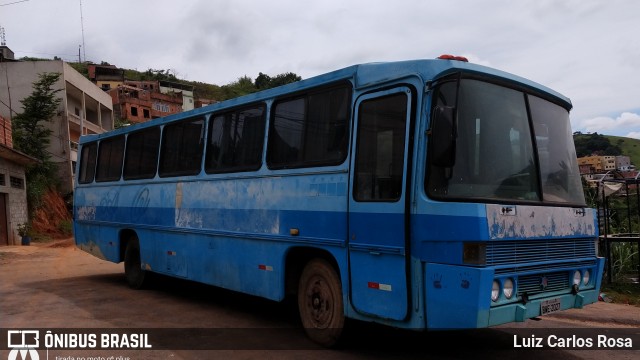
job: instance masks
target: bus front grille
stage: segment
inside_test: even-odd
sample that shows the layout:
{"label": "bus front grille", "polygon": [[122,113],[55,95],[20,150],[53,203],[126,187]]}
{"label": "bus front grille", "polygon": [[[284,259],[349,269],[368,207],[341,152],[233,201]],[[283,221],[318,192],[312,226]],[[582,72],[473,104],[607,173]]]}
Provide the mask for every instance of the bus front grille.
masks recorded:
{"label": "bus front grille", "polygon": [[569,272],[556,272],[554,273],[518,276],[517,291],[519,295],[526,293],[530,295],[539,293],[555,291],[569,289]]}
{"label": "bus front grille", "polygon": [[486,264],[489,266],[519,266],[527,264],[582,259],[587,258],[595,258],[596,254],[595,239],[585,238],[583,239],[554,239],[491,241],[487,243],[486,254]]}

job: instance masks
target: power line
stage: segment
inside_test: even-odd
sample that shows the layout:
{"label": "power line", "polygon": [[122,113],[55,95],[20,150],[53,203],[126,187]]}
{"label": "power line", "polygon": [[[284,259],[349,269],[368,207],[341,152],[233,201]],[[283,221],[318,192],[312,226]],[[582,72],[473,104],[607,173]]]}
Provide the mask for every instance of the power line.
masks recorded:
{"label": "power line", "polygon": [[20,1],[16,1],[9,3],[4,4],[0,4],[0,6],[4,6],[20,3],[25,2],[30,0],[18,0]]}

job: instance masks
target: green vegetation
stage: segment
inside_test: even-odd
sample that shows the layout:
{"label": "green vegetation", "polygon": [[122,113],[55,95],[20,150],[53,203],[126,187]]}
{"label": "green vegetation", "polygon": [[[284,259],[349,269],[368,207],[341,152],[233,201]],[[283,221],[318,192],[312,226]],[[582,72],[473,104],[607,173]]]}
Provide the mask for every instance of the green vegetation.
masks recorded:
{"label": "green vegetation", "polygon": [[611,143],[620,148],[622,155],[629,156],[631,160],[631,163],[637,167],[640,167],[640,139],[628,138],[624,137],[612,136],[608,136],[606,136]]}
{"label": "green vegetation", "polygon": [[33,82],[33,91],[31,95],[21,100],[23,107],[23,112],[13,117],[13,143],[15,148],[37,159],[37,163],[26,167],[27,197],[30,215],[40,206],[44,194],[50,189],[57,185],[56,166],[51,160],[47,149],[52,131],[45,127],[42,123],[52,121],[61,101],[55,94],[63,89],[52,89],[60,77],[61,73],[42,73],[37,81]]}
{"label": "green vegetation", "polygon": [[61,234],[68,236],[72,236],[73,232],[73,225],[71,220],[62,220],[58,225],[58,229]]}
{"label": "green vegetation", "polygon": [[582,157],[594,155],[602,156],[607,155],[613,156],[622,154],[621,149],[616,145],[611,143],[608,137],[597,133],[587,134],[576,132],[573,137],[577,155],[578,157]]}
{"label": "green vegetation", "polygon": [[611,284],[603,284],[601,288],[601,292],[604,296],[605,301],[609,301],[613,303],[626,304],[637,306],[640,306],[640,284],[636,283],[613,283]]}
{"label": "green vegetation", "polygon": [[[611,272],[611,284],[607,283],[608,279],[607,272],[604,276],[601,291],[604,295],[605,301],[616,303],[640,306],[640,285],[629,280],[638,276],[638,262],[639,256],[637,246],[632,242],[612,242],[611,247]],[[578,157],[594,155],[620,155],[629,156],[633,165],[640,166],[640,139],[603,135],[595,133],[591,134],[583,134],[577,131],[574,135],[574,141]],[[635,191],[633,188],[630,192],[631,197],[635,201],[630,201],[624,196],[613,195],[609,197],[607,206],[610,210],[607,233],[612,234],[639,233],[640,229],[638,210],[638,206],[635,200]],[[583,183],[587,204],[591,207],[602,207],[601,200],[594,189]],[[606,256],[602,243],[601,245],[600,254]],[[600,234],[604,233],[606,229],[600,229]]]}
{"label": "green vegetation", "polygon": [[88,78],[88,64],[86,63],[66,63],[69,65],[77,71],[84,76]]}
{"label": "green vegetation", "polygon": [[[302,80],[302,78],[294,73],[288,72],[271,77],[260,72],[254,83],[253,79],[245,75],[230,83],[222,86],[196,81],[188,81],[178,79],[174,70],[170,69],[149,69],[143,72],[130,69],[124,69],[124,75],[125,79],[135,81],[168,81],[190,86],[194,86],[194,95],[196,99],[211,99],[219,101],[227,100],[259,91],[287,84],[293,82]],[[87,76],[86,68],[86,64],[71,64],[75,69]]]}
{"label": "green vegetation", "polygon": [[300,76],[290,72],[271,77],[260,72],[254,83],[253,79],[245,75],[237,79],[237,80],[226,85],[221,86],[195,81],[191,81],[181,80],[177,78],[174,71],[170,69],[162,70],[149,69],[144,72],[140,72],[126,68],[125,75],[126,80],[143,81],[147,80],[164,81],[169,81],[192,86],[194,87],[194,94],[196,99],[211,99],[219,101],[227,100],[259,91],[302,80]]}
{"label": "green vegetation", "polygon": [[620,155],[629,156],[633,165],[640,167],[640,139],[636,139],[630,138],[599,134],[595,133],[591,134],[584,134],[577,132],[573,135],[577,156],[581,157],[593,155]]}

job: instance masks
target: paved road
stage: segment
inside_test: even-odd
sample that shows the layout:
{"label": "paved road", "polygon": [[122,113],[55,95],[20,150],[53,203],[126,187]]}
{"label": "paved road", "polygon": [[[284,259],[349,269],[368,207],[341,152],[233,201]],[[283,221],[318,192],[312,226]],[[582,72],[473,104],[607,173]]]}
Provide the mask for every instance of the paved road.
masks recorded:
{"label": "paved road", "polygon": [[[531,349],[524,347],[527,343],[548,342],[550,336],[557,342],[568,337],[578,341],[601,334],[614,339],[630,337],[640,343],[640,307],[601,303],[590,305],[581,310],[573,310],[514,325],[479,330],[428,333],[391,329],[364,323],[350,323],[347,341],[341,348],[334,350],[320,348],[308,340],[300,328],[294,306],[265,300],[195,283],[160,277],[148,290],[135,291],[128,288],[123,275],[123,265],[101,261],[63,242],[49,246],[43,245],[0,247],[0,329],[30,328],[54,329],[63,328],[87,328],[78,332],[88,333],[140,328],[140,332],[149,333],[156,346],[150,350],[52,350],[47,358],[72,360],[95,358],[107,360],[144,359],[372,359],[400,358],[407,359],[456,359],[473,358],[562,359],[639,359],[638,350],[569,350],[562,348]],[[170,350],[159,349],[158,343],[180,344]],[[9,357],[7,348],[0,350],[0,360]]]}

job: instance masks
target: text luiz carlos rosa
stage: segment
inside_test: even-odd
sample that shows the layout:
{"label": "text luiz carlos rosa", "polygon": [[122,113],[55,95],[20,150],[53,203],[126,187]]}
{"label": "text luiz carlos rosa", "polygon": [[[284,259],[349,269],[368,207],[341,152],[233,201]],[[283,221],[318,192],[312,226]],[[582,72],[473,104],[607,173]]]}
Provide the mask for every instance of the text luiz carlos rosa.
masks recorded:
{"label": "text luiz carlos rosa", "polygon": [[633,348],[633,342],[631,338],[617,337],[611,337],[604,335],[598,335],[595,337],[579,337],[575,335],[568,337],[563,337],[555,335],[549,335],[545,337],[541,337],[534,335],[525,337],[513,335],[513,344],[514,348],[586,348],[584,349],[597,348],[601,349],[610,348]]}

